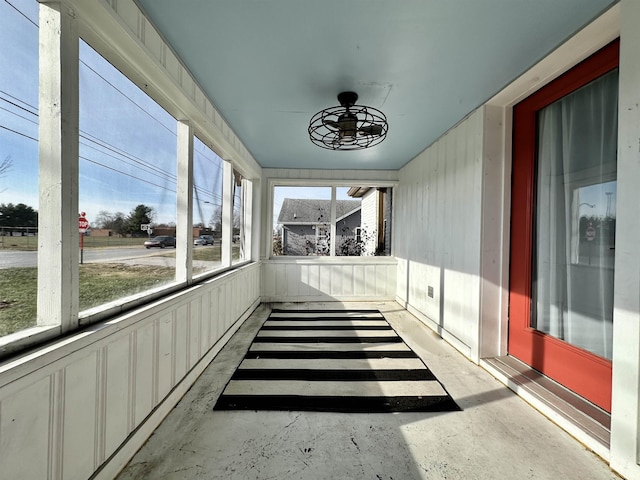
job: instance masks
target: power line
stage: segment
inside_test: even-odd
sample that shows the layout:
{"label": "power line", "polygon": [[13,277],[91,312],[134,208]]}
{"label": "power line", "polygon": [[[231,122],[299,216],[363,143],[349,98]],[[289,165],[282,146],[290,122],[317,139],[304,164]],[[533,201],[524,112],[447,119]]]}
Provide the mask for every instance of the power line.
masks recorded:
{"label": "power line", "polygon": [[163,174],[163,171],[150,171],[146,169],[138,167],[134,164],[132,164],[126,161],[126,157],[124,158],[120,158],[116,156],[100,150],[92,146],[82,142],[80,144],[97,152],[101,154],[112,158],[134,168],[137,168],[145,173],[156,176],[155,177],[175,183],[177,179],[175,176]]}
{"label": "power line", "polygon": [[35,125],[39,125],[39,123],[38,122],[21,115],[11,110],[1,107],[0,106],[0,110],[1,110],[5,111],[26,121],[34,124]]}
{"label": "power line", "polygon": [[[80,134],[79,137],[96,144],[103,148],[121,156],[118,157],[81,142],[80,143],[101,153],[128,164],[135,168],[139,168],[157,176],[173,180],[177,180],[177,176],[161,169],[145,161],[144,160],[101,140],[94,140],[88,137],[89,134]],[[125,160],[129,160],[134,163],[131,163]]]}
{"label": "power line", "polygon": [[154,186],[171,193],[176,193],[176,191],[166,187],[167,186],[157,184],[123,171],[119,170],[118,169],[101,163],[95,160],[83,156],[79,156],[80,159],[84,160],[107,169],[123,175],[147,184]]}
{"label": "power line", "polygon": [[23,12],[17,8],[17,7],[7,0],[4,0],[7,4],[22,16],[31,23],[37,28],[39,28],[38,24],[31,19]]}
{"label": "power line", "polygon": [[[175,191],[144,179],[131,173],[129,173],[85,156],[79,155],[79,158],[102,167],[113,171],[133,179],[138,180],[151,185],[157,186],[171,192],[175,193]],[[211,192],[194,184],[194,191],[206,195],[215,200],[216,199],[222,200],[222,195]],[[38,139],[29,135],[10,128],[0,124],[0,128],[1,128],[10,132],[32,140],[38,143]],[[168,175],[160,170],[155,172],[153,171],[148,172],[160,178],[174,182],[178,179],[172,175]],[[90,145],[81,142],[81,144],[98,152],[113,158],[117,160],[124,161],[124,160],[108,153],[101,151]],[[81,136],[91,142],[92,139]],[[143,171],[148,171],[139,167]],[[132,166],[134,166],[126,162],[124,162]]]}
{"label": "power line", "polygon": [[[177,177],[131,154],[100,138],[81,130],[78,136],[116,155],[111,154],[84,142],[79,142],[79,144],[122,162],[133,167],[162,179],[177,181]],[[82,59],[78,59],[80,63],[100,78],[118,93],[147,115],[174,136],[177,134],[151,113],[117,87]],[[10,105],[31,115],[38,117],[38,108],[16,97],[5,91],[0,90],[5,97],[0,99]],[[82,159],[129,177],[153,185],[164,188],[154,183],[84,156],[78,156]],[[218,156],[212,151],[215,157],[214,159],[196,150],[195,154],[200,155],[218,169],[222,171],[222,163],[214,161]],[[40,140],[29,135],[0,124],[0,128],[37,142]],[[4,0],[6,4],[38,28],[38,24],[31,20],[27,15],[8,0]],[[21,115],[11,110],[0,107],[3,110],[19,118],[37,125],[38,122]],[[100,54],[96,52],[99,58],[103,60],[113,68]],[[206,192],[212,199],[217,195]],[[204,144],[208,154],[209,148]],[[125,80],[131,82],[128,78],[124,76]],[[28,106],[32,111],[22,105]],[[198,188],[194,184],[194,190]],[[8,99],[10,98],[20,103]]]}
{"label": "power line", "polygon": [[0,125],[0,128],[19,135],[29,139],[33,140],[37,142],[40,141],[36,138],[32,137],[28,135],[17,131],[7,127],[3,125]]}
{"label": "power line", "polygon": [[[174,132],[157,118],[128,96],[93,68],[87,64],[84,60],[80,58],[79,63],[84,65],[124,97],[158,123],[164,128],[174,135],[177,133]],[[32,20],[21,10],[8,0],[4,0],[9,6],[35,26],[37,28],[39,28],[38,24]],[[113,66],[96,51],[97,55],[113,68]],[[124,74],[123,77],[127,79],[127,81],[131,82]],[[32,106],[30,106],[36,110],[38,109]],[[15,105],[19,108],[22,107]],[[87,46],[91,47],[87,43]]]}
{"label": "power line", "polygon": [[[81,129],[78,136],[98,145],[103,148],[111,151],[138,164],[152,173],[158,176],[167,177],[174,179],[177,177],[165,171],[115,146],[114,145],[84,131]],[[1,107],[0,110],[3,110],[24,120],[32,123],[38,126],[38,122],[21,115],[11,110]],[[14,103],[0,97],[0,100],[3,100],[37,117],[38,115],[25,109]],[[123,159],[109,154],[105,152],[100,152],[117,160],[123,161]],[[81,145],[85,145],[89,148],[93,148],[97,151],[101,151],[85,143],[80,142]]]}
{"label": "power line", "polygon": [[[176,193],[176,191],[170,189],[165,186],[154,183],[142,178],[104,164],[97,161],[84,156],[79,156],[79,159],[81,159],[118,173],[136,180],[161,188],[169,192]],[[21,136],[32,140],[38,143],[38,139],[25,134],[7,127],[3,125],[0,125],[0,128]]]}
{"label": "power line", "polygon": [[[202,157],[206,160],[210,162],[212,164],[217,168],[221,170],[223,169],[223,160],[218,156],[213,151],[209,149],[215,156],[215,158],[212,158],[199,151],[194,149],[194,157],[199,156],[197,157]],[[216,160],[217,158],[219,161],[218,163]]]}
{"label": "power line", "polygon": [[29,113],[33,115],[38,116],[36,107],[31,105],[12,95],[0,89],[0,93],[17,101],[35,110],[37,112],[33,112],[22,106],[18,104],[0,96],[1,100]]}
{"label": "power line", "polygon": [[[117,87],[85,62],[84,60],[80,59],[79,62],[84,65],[110,86],[121,95],[128,100],[155,121],[172,134],[172,135],[177,136],[176,132],[173,131],[153,115],[136,102],[123,92]],[[149,97],[152,101],[156,101]],[[129,81],[129,78],[124,77]],[[167,111],[167,115],[169,115]]]}

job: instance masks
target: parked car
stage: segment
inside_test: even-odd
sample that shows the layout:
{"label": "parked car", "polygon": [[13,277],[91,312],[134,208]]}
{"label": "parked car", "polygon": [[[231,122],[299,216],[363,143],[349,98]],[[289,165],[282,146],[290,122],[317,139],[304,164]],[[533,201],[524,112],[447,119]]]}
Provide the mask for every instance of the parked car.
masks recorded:
{"label": "parked car", "polygon": [[176,247],[176,241],[175,237],[171,236],[157,236],[144,242],[144,246],[148,249],[154,247],[164,248],[167,247]]}
{"label": "parked car", "polygon": [[194,240],[194,246],[203,245],[214,245],[214,239],[212,235],[200,235],[199,237]]}

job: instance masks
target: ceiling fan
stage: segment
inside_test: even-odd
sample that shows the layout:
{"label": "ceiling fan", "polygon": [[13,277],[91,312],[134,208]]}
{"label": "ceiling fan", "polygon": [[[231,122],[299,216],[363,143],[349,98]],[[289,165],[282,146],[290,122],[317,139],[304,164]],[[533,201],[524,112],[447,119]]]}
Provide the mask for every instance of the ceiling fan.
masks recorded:
{"label": "ceiling fan", "polygon": [[353,150],[367,148],[378,144],[384,140],[389,129],[385,115],[380,111],[372,107],[354,105],[358,98],[356,92],[347,92],[339,93],[338,98],[340,106],[333,107],[320,111],[312,117],[308,130],[311,141],[320,147],[335,150]]}

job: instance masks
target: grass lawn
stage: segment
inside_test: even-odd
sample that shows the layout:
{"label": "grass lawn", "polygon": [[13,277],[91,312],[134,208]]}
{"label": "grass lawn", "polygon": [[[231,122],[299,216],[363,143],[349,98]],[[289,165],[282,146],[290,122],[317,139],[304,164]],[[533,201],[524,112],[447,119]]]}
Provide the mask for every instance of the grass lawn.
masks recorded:
{"label": "grass lawn", "polygon": [[[81,311],[168,283],[175,278],[174,268],[145,265],[129,265],[122,263],[87,263],[80,266],[80,281],[79,302]],[[3,269],[0,278],[0,336],[7,335],[36,325],[37,287],[37,268],[10,268]],[[198,247],[193,249],[193,260],[213,262],[210,266],[194,268],[194,274],[217,268],[221,261],[221,248],[219,244],[212,247]],[[29,250],[37,250],[37,237],[0,237],[0,249]],[[94,240],[92,247],[101,247],[116,246],[114,241],[120,240],[131,245],[140,245],[141,239],[124,239],[109,237],[85,237],[85,247],[89,238]],[[235,262],[239,256],[239,246],[232,245],[232,257]],[[175,250],[171,249],[162,256],[175,256]]]}
{"label": "grass lawn", "polygon": [[[173,280],[175,273],[173,268],[137,265],[133,266],[115,263],[93,263],[80,266],[80,294],[79,302],[81,311],[93,307],[158,286]],[[0,278],[0,337],[36,325],[37,277],[37,268],[11,268],[2,270]]]}

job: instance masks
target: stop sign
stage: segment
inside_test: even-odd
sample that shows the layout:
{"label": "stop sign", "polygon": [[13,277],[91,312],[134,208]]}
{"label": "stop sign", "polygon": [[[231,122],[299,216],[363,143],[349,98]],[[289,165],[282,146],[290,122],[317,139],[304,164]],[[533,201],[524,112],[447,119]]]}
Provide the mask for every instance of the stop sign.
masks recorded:
{"label": "stop sign", "polygon": [[78,223],[79,233],[85,233],[89,226],[89,222],[88,221],[84,216],[80,216],[78,220]]}

